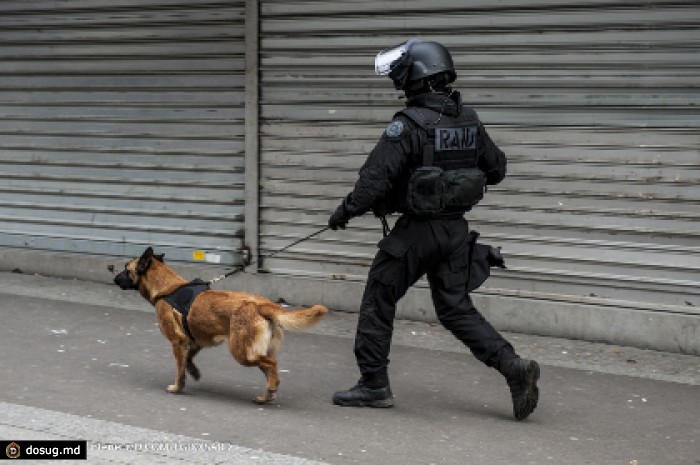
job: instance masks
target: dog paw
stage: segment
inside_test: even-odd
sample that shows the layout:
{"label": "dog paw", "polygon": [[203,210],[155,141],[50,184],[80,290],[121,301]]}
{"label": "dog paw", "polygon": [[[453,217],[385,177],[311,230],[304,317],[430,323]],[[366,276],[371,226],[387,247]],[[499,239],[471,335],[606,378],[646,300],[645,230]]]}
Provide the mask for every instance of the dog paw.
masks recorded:
{"label": "dog paw", "polygon": [[256,396],[253,402],[259,405],[264,405],[269,403],[272,399],[267,396]]}
{"label": "dog paw", "polygon": [[182,388],[176,385],[170,385],[167,387],[167,391],[174,394],[179,393],[182,391]]}
{"label": "dog paw", "polygon": [[254,400],[255,404],[261,405],[268,404],[276,400],[276,392],[267,392],[266,394],[261,396],[257,396]]}

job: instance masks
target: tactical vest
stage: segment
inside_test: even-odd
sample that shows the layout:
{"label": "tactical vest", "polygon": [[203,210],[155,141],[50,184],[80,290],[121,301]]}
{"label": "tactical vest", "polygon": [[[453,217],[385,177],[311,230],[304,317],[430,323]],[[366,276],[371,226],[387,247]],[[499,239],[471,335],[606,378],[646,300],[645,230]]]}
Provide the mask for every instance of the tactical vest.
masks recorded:
{"label": "tactical vest", "polygon": [[430,216],[447,212],[466,211],[479,202],[483,197],[486,185],[486,176],[477,166],[478,160],[478,119],[476,113],[468,107],[463,107],[460,115],[452,117],[424,107],[410,107],[400,111],[395,115],[404,114],[427,132],[427,139],[423,148],[422,163],[412,173],[408,183],[406,203],[408,212],[420,216]]}

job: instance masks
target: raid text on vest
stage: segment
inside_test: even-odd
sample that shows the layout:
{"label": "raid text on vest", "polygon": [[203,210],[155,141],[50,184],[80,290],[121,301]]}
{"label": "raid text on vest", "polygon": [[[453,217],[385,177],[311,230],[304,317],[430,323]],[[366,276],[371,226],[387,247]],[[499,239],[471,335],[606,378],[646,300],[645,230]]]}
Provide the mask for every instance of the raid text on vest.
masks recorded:
{"label": "raid text on vest", "polygon": [[435,128],[435,151],[453,151],[472,150],[476,148],[476,142],[477,128],[474,126],[469,126],[465,127],[443,128]]}

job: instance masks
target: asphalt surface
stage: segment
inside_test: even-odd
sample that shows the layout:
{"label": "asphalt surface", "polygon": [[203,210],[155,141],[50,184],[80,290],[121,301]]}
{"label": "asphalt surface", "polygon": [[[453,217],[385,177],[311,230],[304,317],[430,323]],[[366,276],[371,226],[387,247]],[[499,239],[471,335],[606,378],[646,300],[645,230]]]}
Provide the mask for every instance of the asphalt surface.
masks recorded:
{"label": "asphalt surface", "polygon": [[[204,351],[196,358],[203,377],[198,383],[189,379],[183,395],[168,394],[164,388],[174,380],[174,364],[169,344],[160,333],[151,307],[135,293],[100,284],[0,272],[0,349],[3,361],[0,382],[0,439],[88,439],[88,463],[259,463],[304,464],[314,461],[336,464],[575,464],[700,465],[700,358],[605,345],[512,334],[507,335],[521,355],[538,359],[542,367],[540,406],[526,422],[513,421],[508,389],[500,374],[480,364],[444,330],[424,323],[397,322],[390,373],[397,406],[386,410],[339,408],[329,402],[333,391],[353,385],[358,377],[352,352],[353,315],[333,312],[313,333],[287,333],[280,356],[281,384],[277,402],[263,407],[251,403],[265,383],[260,370],[238,366],[223,346]],[[117,450],[99,450],[100,444],[118,445]]]}

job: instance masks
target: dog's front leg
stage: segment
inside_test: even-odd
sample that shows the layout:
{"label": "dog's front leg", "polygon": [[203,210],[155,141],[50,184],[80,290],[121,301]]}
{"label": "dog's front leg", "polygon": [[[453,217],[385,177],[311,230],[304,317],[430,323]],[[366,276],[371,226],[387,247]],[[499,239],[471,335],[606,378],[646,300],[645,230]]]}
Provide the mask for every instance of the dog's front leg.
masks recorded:
{"label": "dog's front leg", "polygon": [[173,353],[175,358],[177,374],[175,384],[169,385],[167,391],[171,393],[177,393],[181,392],[185,384],[185,373],[187,349],[187,342],[178,340],[172,342]]}

